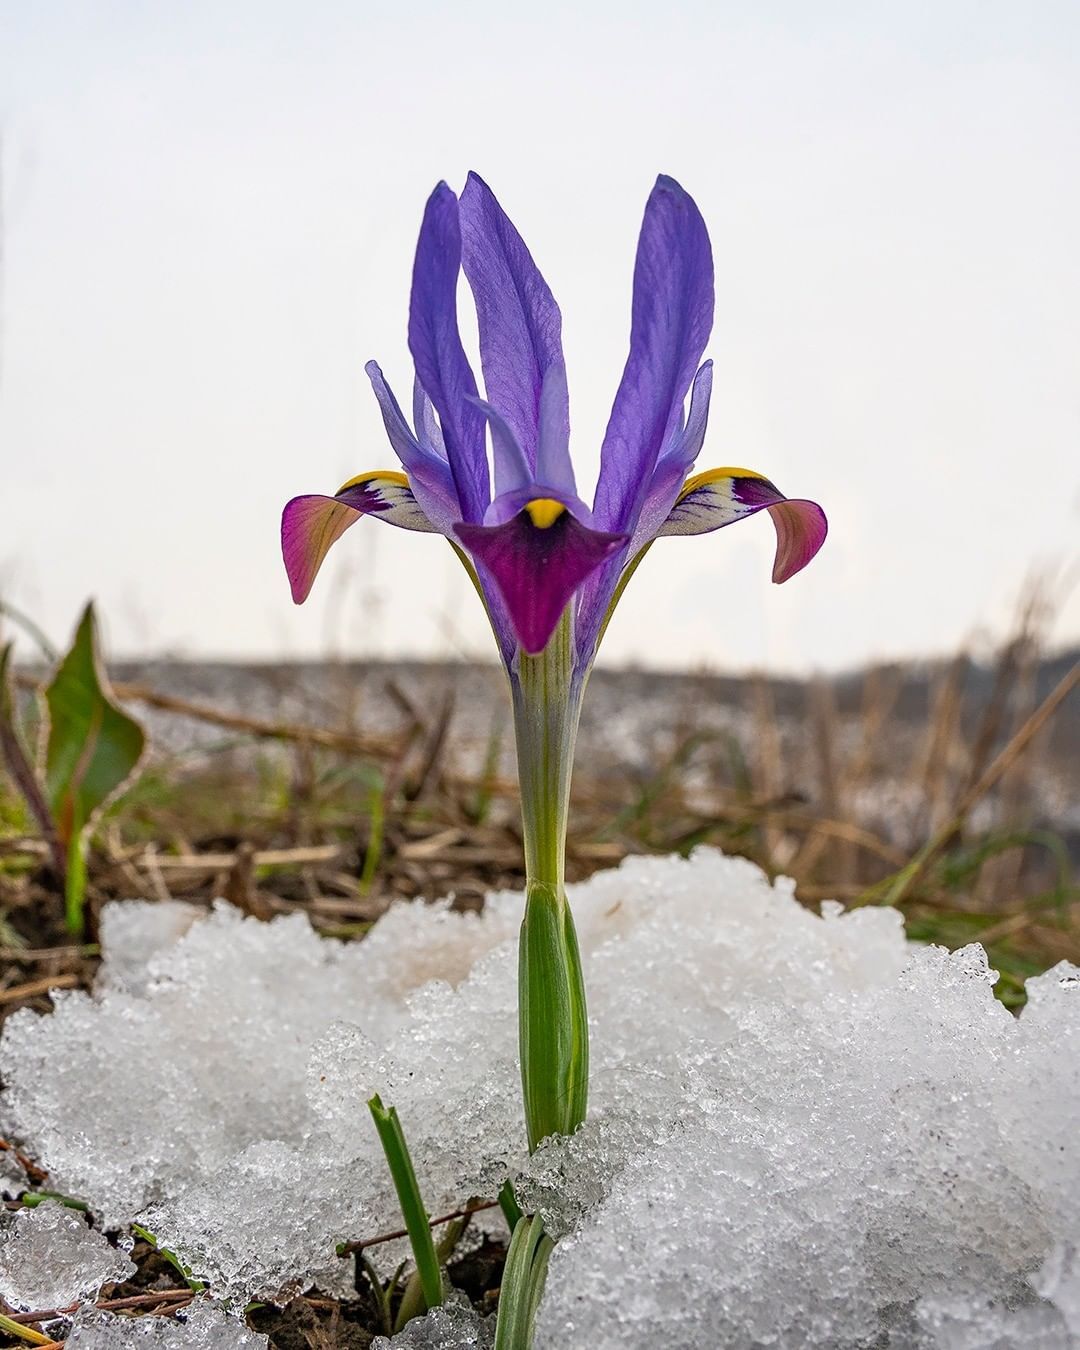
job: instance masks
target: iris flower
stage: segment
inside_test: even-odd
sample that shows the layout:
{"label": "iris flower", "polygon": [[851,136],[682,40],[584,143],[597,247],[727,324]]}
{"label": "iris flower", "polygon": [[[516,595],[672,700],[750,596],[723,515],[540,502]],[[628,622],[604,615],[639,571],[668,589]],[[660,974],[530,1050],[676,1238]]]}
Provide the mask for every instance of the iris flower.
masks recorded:
{"label": "iris flower", "polygon": [[[587,1024],[573,927],[563,889],[565,830],[573,749],[584,684],[613,608],[636,567],[657,537],[706,533],[767,510],[778,537],[772,580],[783,582],[805,567],[825,541],[826,516],[813,501],[786,498],[763,474],[730,466],[692,473],[706,434],[713,366],[702,358],[714,317],[713,263],[707,230],[695,202],[672,178],[660,176],[647,201],[634,271],[630,349],[601,449],[601,468],[591,508],[579,494],[569,450],[569,407],[559,308],[522,239],[486,184],[472,173],[459,200],[443,182],[426,204],[413,270],[407,339],[415,366],[411,427],[375,361],[366,366],[399,469],[362,472],[333,494],[296,496],[283,510],[281,546],[295,602],[304,602],[330,546],[363,515],[406,530],[443,534],[457,551],[484,602],[510,681],[515,713],[528,885],[521,948],[522,1068],[530,1146],[551,1132],[570,1133],[584,1116],[587,1084]],[[455,297],[463,269],[477,310],[483,397],[461,340]]]}

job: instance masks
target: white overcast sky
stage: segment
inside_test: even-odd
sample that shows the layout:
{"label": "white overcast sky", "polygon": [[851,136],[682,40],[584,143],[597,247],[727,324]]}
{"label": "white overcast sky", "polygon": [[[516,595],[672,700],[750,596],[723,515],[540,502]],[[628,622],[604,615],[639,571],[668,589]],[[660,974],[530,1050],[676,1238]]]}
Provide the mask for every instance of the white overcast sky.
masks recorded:
{"label": "white overcast sky", "polygon": [[714,0],[560,4],[194,0],[0,0],[0,130],[3,158],[2,368],[0,372],[0,593],[63,640],[87,594],[99,598],[112,652],[247,656],[491,653],[479,606],[446,543],[361,521],[338,546],[306,607],[292,607],[277,547],[279,508],[295,492],[330,491],[355,472],[394,463],[361,366],[376,356],[403,397],[412,383],[404,333],[411,258],[424,199],[440,177],[459,188],[469,167],[485,175],[524,235],[563,308],[576,465],[590,491],[611,398],[626,354],[633,252],[644,200],[658,170],[675,175],[697,199],[711,232],[717,268],[716,381],[709,435],[700,464],[744,464],[825,505],[832,533],[818,561],[783,588],[769,584],[772,528],[763,517],[701,539],[660,541],[630,587],[605,643],[606,662],[803,669],[951,649],[972,633],[1002,631],[1031,569],[1064,569],[1057,639],[1080,638],[1080,49],[1080,5],[1016,0],[830,3]]}

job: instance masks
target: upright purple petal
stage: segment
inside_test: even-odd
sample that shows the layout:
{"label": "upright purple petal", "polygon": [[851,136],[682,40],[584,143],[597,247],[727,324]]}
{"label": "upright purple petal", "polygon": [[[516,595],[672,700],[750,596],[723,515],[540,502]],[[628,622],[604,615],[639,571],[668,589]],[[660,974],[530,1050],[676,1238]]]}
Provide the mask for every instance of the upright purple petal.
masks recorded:
{"label": "upright purple petal", "polygon": [[549,366],[544,376],[540,402],[539,425],[539,438],[536,458],[535,475],[538,481],[551,485],[557,485],[572,493],[576,491],[575,477],[569,451],[568,395],[566,369],[560,362]]}
{"label": "upright purple petal", "polygon": [[594,508],[597,525],[606,530],[634,531],[659,456],[679,422],[683,402],[712,327],[714,301],[712,256],[706,227],[694,201],[674,180],[661,175],[651,193],[644,216],[635,265],[630,351],[605,435]]}
{"label": "upright purple petal", "polygon": [[435,415],[433,406],[418,377],[415,377],[413,391],[413,421],[417,438],[421,443],[431,447],[441,458],[446,459],[445,443]]}
{"label": "upright purple petal", "polygon": [[387,435],[396,454],[407,471],[414,491],[426,514],[442,532],[449,533],[452,524],[462,516],[455,483],[448,463],[436,450],[420,442],[410,429],[395,397],[376,362],[370,360],[365,367],[379,405]]}
{"label": "upright purple petal", "polygon": [[520,236],[484,181],[471,172],[460,202],[464,270],[476,302],[483,373],[488,401],[501,412],[534,471],[537,467],[538,451],[543,438],[546,464],[543,477],[573,491],[574,479],[568,451],[569,417],[559,308]]}
{"label": "upright purple petal", "polygon": [[512,429],[498,411],[491,404],[476,398],[476,404],[486,418],[491,432],[496,497],[505,493],[523,488],[532,483],[533,477],[530,467]]}
{"label": "upright purple petal", "polygon": [[694,378],[691,393],[690,408],[685,424],[664,449],[658,467],[672,461],[678,461],[685,476],[689,473],[702,448],[707,428],[713,380],[713,364],[711,360],[703,363]]}
{"label": "upright purple petal", "polygon": [[414,263],[408,331],[409,344],[421,384],[429,396],[439,416],[449,462],[464,520],[480,521],[490,498],[490,490],[483,416],[472,400],[479,392],[461,342],[456,313],[456,291],[461,262],[461,236],[458,201],[446,184],[439,184],[427,202]]}
{"label": "upright purple petal", "polygon": [[699,370],[693,382],[689,413],[685,423],[673,432],[654,469],[638,515],[628,552],[631,557],[661,530],[702,447],[706,431],[712,390],[712,361],[706,361]]}

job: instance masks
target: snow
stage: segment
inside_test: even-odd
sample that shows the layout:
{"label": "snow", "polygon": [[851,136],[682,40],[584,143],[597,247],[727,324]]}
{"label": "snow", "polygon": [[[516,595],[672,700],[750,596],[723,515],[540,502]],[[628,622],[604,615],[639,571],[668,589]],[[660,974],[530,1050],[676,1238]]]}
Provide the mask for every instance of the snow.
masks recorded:
{"label": "snow", "polygon": [[96,1296],[103,1284],[122,1281],[135,1273],[136,1267],[125,1253],[113,1247],[102,1233],[90,1228],[83,1214],[57,1203],[47,1202],[16,1212],[10,1226],[0,1232],[0,1295],[12,1307],[22,1311],[64,1307],[83,1299]]}
{"label": "snow", "polygon": [[105,1311],[85,1310],[74,1319],[65,1344],[73,1350],[128,1350],[132,1347],[144,1347],[148,1350],[266,1350],[268,1337],[250,1330],[237,1318],[210,1303],[200,1300],[173,1316],[123,1317]]}
{"label": "snow", "polygon": [[375,1337],[371,1350],[426,1350],[490,1350],[494,1343],[495,1317],[482,1317],[471,1308],[447,1301],[444,1306],[434,1309],[425,1316],[412,1319],[402,1331],[392,1338]]}
{"label": "snow", "polygon": [[[446,903],[396,905],[359,945],[320,939],[300,915],[262,924],[222,905],[200,921],[168,904],[106,908],[104,972],[94,995],[59,994],[51,1017],[22,1011],[9,1020],[0,1050],[8,1116],[19,1139],[51,1172],[50,1186],[85,1199],[102,1224],[143,1223],[230,1307],[308,1287],[346,1292],[353,1272],[334,1246],[399,1226],[396,1199],[363,1102],[375,1091],[398,1107],[429,1210],[443,1213],[513,1177],[520,1199],[559,1236],[538,1318],[537,1350],[559,1347],[883,1346],[930,1350],[983,1346],[1080,1346],[1080,971],[1064,965],[1029,983],[1030,1005],[1017,1020],[996,1001],[982,948],[952,953],[907,944],[896,912],[825,905],[819,918],[749,863],[702,849],[689,859],[635,859],[572,889],[593,1024],[590,1120],[572,1141],[551,1141],[529,1159],[521,1119],[516,1051],[516,933],[522,901],[514,892],[490,896],[483,916],[454,913]],[[459,1310],[411,1324],[395,1347],[471,1347],[490,1330]],[[391,1270],[401,1248],[375,1247],[368,1255]],[[473,1219],[495,1231],[503,1221],[494,1210]]]}

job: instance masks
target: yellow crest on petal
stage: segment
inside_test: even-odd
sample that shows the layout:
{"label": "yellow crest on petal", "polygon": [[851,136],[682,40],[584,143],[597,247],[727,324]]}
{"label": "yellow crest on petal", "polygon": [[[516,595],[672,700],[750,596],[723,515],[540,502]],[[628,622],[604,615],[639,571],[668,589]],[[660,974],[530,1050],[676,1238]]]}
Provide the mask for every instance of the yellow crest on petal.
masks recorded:
{"label": "yellow crest on petal", "polygon": [[715,469],[704,471],[687,479],[680,491],[678,499],[680,501],[696,490],[725,478],[746,478],[763,480],[765,476],[755,471],[740,467],[722,467]]}
{"label": "yellow crest on petal", "polygon": [[381,470],[377,471],[368,471],[350,479],[339,487],[335,496],[351,488],[373,480],[384,480],[402,486],[408,487],[408,480],[406,475],[398,471],[388,470]]}
{"label": "yellow crest on petal", "polygon": [[552,499],[536,499],[527,503],[525,509],[535,527],[542,529],[546,529],[553,525],[566,510],[565,506],[561,503]]}

